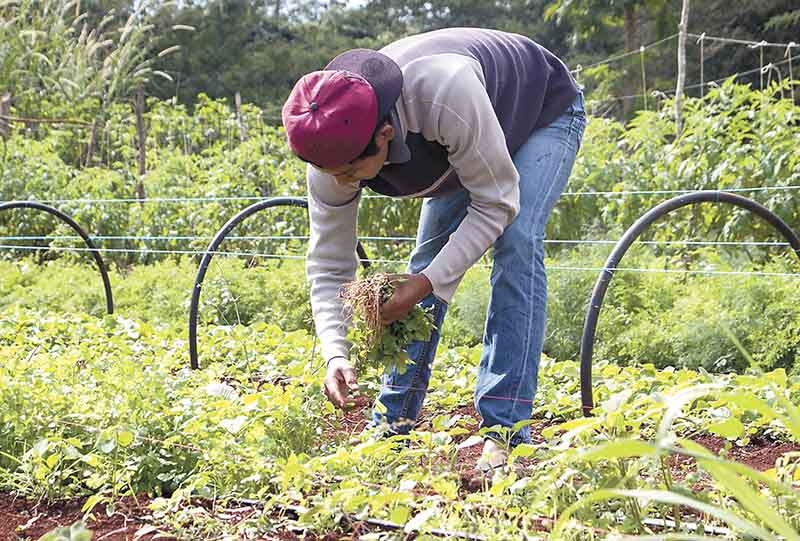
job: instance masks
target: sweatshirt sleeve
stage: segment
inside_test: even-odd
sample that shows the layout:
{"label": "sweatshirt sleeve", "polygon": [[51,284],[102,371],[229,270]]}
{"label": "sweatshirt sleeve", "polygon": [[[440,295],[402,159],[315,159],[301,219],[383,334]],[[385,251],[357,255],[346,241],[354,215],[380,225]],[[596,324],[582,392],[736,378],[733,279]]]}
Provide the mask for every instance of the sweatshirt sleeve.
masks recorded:
{"label": "sweatshirt sleeve", "polygon": [[431,116],[428,125],[439,142],[447,148],[450,162],[464,186],[470,193],[471,201],[464,219],[439,253],[422,273],[430,280],[435,295],[446,302],[450,301],[466,270],[474,264],[496,240],[519,212],[519,176],[506,145],[506,140],[485,88],[480,66],[461,61],[461,67],[454,71],[452,65],[441,70],[445,75],[439,79],[439,84],[427,92]]}
{"label": "sweatshirt sleeve", "polygon": [[346,338],[348,324],[338,292],[343,284],[355,278],[358,262],[356,252],[356,227],[360,190],[338,185],[333,177],[323,173],[309,165],[307,169],[307,177],[310,230],[310,237],[306,263],[307,278],[310,284],[310,296],[316,331],[320,341],[322,354],[326,364],[334,357],[348,358],[350,344]]}

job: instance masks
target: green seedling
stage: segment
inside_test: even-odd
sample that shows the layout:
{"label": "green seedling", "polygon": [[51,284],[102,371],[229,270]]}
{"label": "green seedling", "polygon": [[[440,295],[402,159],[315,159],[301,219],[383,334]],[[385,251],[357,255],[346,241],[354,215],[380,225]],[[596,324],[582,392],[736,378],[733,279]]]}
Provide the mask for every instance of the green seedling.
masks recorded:
{"label": "green seedling", "polygon": [[352,323],[347,337],[352,343],[351,356],[357,373],[361,373],[368,368],[372,367],[387,373],[395,369],[403,373],[412,362],[404,348],[412,342],[419,340],[429,340],[434,327],[432,314],[418,305],[413,308],[406,317],[387,325],[382,324],[380,313],[380,306],[390,298],[395,288],[395,284],[386,273],[376,273],[366,278],[345,284],[340,293],[347,311],[352,318]]}

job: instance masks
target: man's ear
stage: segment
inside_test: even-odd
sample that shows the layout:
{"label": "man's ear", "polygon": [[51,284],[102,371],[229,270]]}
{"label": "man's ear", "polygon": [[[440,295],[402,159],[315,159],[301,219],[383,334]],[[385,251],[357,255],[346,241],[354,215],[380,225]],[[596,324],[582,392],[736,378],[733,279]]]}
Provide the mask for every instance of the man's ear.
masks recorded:
{"label": "man's ear", "polygon": [[382,146],[392,140],[395,136],[395,131],[393,127],[390,123],[386,123],[377,131],[376,138],[375,137],[377,146]]}

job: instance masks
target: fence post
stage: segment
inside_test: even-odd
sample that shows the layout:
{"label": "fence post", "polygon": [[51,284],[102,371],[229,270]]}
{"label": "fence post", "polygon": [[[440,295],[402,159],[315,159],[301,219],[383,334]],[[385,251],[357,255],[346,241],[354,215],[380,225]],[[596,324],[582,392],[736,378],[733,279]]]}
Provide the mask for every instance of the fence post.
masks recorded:
{"label": "fence post", "polygon": [[144,119],[144,110],[145,106],[144,89],[140,86],[137,91],[134,103],[134,107],[136,118],[137,137],[138,149],[138,181],[136,187],[136,194],[138,199],[142,200],[146,198],[146,194],[144,184],[144,177],[146,170],[146,137]]}
{"label": "fence post", "polygon": [[92,157],[94,152],[94,148],[96,143],[97,132],[98,126],[98,120],[96,116],[92,122],[86,156],[84,166],[88,168],[91,164]]}
{"label": "fence post", "polygon": [[0,99],[0,135],[5,139],[9,138],[10,123],[5,117],[10,116],[11,106],[11,92],[5,91]]}
{"label": "fence post", "polygon": [[240,142],[244,142],[246,139],[246,131],[243,120],[241,110],[241,96],[238,90],[235,94],[235,101],[236,115],[237,123],[239,128],[239,132]]}
{"label": "fence post", "polygon": [[685,83],[686,61],[686,43],[690,0],[683,0],[679,29],[678,52],[678,71],[675,102],[676,126],[676,135],[679,137],[682,131],[682,113],[681,108]]}

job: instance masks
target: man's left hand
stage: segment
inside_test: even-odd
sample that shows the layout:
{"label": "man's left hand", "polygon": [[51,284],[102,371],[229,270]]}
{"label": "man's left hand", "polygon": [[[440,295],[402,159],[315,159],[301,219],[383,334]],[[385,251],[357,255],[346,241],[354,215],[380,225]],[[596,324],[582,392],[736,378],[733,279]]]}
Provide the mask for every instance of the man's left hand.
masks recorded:
{"label": "man's left hand", "polygon": [[394,285],[395,289],[392,295],[381,307],[381,316],[383,324],[387,325],[393,322],[404,318],[416,304],[431,293],[433,289],[431,283],[425,275],[421,274],[398,274],[390,276],[390,280]]}

